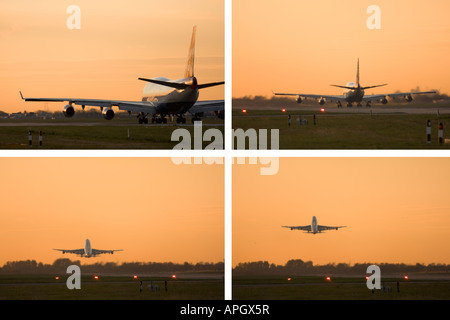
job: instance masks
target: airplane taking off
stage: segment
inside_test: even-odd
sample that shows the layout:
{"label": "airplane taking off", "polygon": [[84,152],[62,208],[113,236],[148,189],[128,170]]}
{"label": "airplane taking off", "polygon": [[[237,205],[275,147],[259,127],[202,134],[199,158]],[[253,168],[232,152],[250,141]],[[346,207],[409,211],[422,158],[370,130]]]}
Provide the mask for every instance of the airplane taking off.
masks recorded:
{"label": "airplane taking off", "polygon": [[362,87],[359,80],[359,60],[358,58],[357,68],[356,82],[348,82],[345,86],[337,85],[330,85],[345,89],[342,96],[334,95],[299,94],[295,93],[273,93],[276,95],[297,96],[297,103],[301,103],[308,98],[317,99],[320,105],[324,105],[327,100],[336,102],[338,108],[342,107],[342,103],[347,103],[347,107],[352,107],[355,102],[357,107],[361,107],[363,102],[365,102],[367,107],[371,107],[372,101],[378,101],[385,105],[388,101],[387,98],[403,97],[408,102],[412,101],[413,99],[411,95],[416,94],[426,94],[437,93],[437,91],[413,92],[369,95],[365,95],[364,90],[377,87],[385,86],[386,84]]}
{"label": "airplane taking off", "polygon": [[122,249],[116,250],[103,250],[95,249],[91,247],[90,239],[86,239],[85,243],[85,247],[81,249],[72,249],[74,250],[66,249],[53,249],[57,251],[62,251],[63,255],[65,253],[70,253],[79,255],[81,257],[85,257],[87,258],[94,257],[101,254],[107,254],[105,253],[112,254],[118,251],[123,251]]}
{"label": "airplane taking off", "polygon": [[319,225],[317,224],[317,220],[315,216],[314,217],[313,215],[311,224],[306,226],[281,226],[284,228],[289,228],[292,230],[303,230],[307,232],[308,233],[316,234],[326,230],[338,230],[339,228],[343,228],[346,226],[336,226],[338,227],[330,226],[325,226]]}
{"label": "airplane taking off", "polygon": [[63,112],[66,117],[71,117],[76,113],[73,104],[77,105],[81,105],[83,110],[87,106],[93,106],[100,107],[103,117],[107,120],[112,120],[115,114],[112,107],[114,106],[121,110],[138,113],[138,123],[148,123],[148,116],[152,115],[152,123],[167,123],[167,116],[175,115],[177,118],[176,123],[186,123],[184,115],[187,111],[193,115],[193,122],[199,120],[203,116],[204,112],[210,112],[214,111],[219,118],[224,119],[224,100],[219,100],[197,101],[199,94],[199,89],[202,89],[224,84],[224,81],[201,84],[198,83],[194,73],[195,44],[196,26],[194,26],[187,61],[184,78],[176,80],[160,77],[150,79],[144,78],[137,78],[148,83],[144,86],[142,101],[101,100],[97,99],[57,98],[24,98],[21,92],[20,93],[22,99],[26,101],[67,102],[69,103],[64,107]]}

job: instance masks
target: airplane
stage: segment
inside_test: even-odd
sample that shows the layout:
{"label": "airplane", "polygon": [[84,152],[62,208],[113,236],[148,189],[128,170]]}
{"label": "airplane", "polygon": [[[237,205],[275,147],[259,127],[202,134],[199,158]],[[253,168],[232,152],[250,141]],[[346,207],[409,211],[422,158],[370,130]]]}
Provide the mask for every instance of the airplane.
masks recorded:
{"label": "airplane", "polygon": [[373,101],[381,102],[383,104],[387,104],[389,98],[403,97],[407,102],[411,102],[413,100],[412,95],[417,94],[428,94],[437,93],[437,91],[411,92],[395,93],[386,94],[366,95],[364,90],[384,86],[388,84],[384,84],[362,87],[360,83],[359,60],[358,58],[357,67],[356,82],[348,82],[345,86],[337,85],[330,85],[344,89],[342,96],[334,95],[299,94],[295,93],[273,93],[276,95],[293,96],[297,96],[296,102],[301,103],[308,98],[317,99],[320,105],[324,105],[327,100],[336,102],[338,108],[341,108],[343,103],[347,103],[347,107],[352,107],[355,102],[358,107],[362,107],[362,103],[365,102],[367,107],[371,107],[372,100]]}
{"label": "airplane", "polygon": [[62,251],[63,254],[68,253],[70,253],[78,255],[81,257],[85,257],[87,258],[94,257],[101,254],[107,254],[105,253],[112,254],[118,251],[123,251],[122,249],[116,250],[103,250],[95,249],[91,247],[90,239],[86,239],[85,243],[85,247],[81,249],[72,249],[74,250],[66,249],[52,249],[58,251]]}
{"label": "airplane", "polygon": [[318,225],[317,222],[317,218],[313,215],[311,225],[301,226],[281,226],[284,228],[290,228],[292,232],[292,230],[302,230],[312,234],[321,233],[326,230],[338,230],[339,228],[343,228],[347,226],[336,226],[338,227],[330,226],[326,226]]}
{"label": "airplane", "polygon": [[224,119],[224,100],[219,100],[197,101],[200,89],[207,88],[224,84],[224,81],[199,84],[194,74],[195,43],[196,27],[194,25],[185,69],[184,78],[173,80],[163,77],[158,77],[149,79],[145,78],[137,78],[148,83],[144,86],[142,101],[130,101],[91,99],[68,98],[25,98],[20,91],[21,98],[25,101],[68,102],[63,109],[63,114],[67,117],[73,117],[75,113],[75,109],[73,105],[81,105],[83,110],[87,106],[91,106],[100,107],[103,117],[107,120],[113,120],[115,113],[112,107],[118,107],[119,110],[126,110],[130,114],[137,111],[139,124],[148,124],[148,115],[152,115],[152,123],[167,123],[167,116],[177,116],[176,123],[186,123],[185,113],[188,112],[193,115],[192,122],[199,120],[203,116],[205,112],[215,112],[218,117]]}

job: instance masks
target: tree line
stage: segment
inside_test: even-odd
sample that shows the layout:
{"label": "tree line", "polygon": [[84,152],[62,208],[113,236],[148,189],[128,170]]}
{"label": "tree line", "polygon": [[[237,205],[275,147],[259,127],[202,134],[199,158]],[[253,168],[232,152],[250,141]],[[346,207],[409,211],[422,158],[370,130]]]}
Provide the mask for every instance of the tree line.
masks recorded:
{"label": "tree line", "polygon": [[181,264],[169,262],[125,262],[120,264],[113,262],[86,264],[81,264],[80,260],[72,260],[65,258],[54,260],[53,264],[46,264],[35,260],[15,261],[7,261],[0,269],[0,274],[62,274],[66,273],[67,267],[71,265],[78,265],[83,271],[83,273],[108,273],[123,274],[146,273],[171,272],[224,272],[224,262],[210,263],[206,262],[192,263],[185,262]]}
{"label": "tree line", "polygon": [[340,274],[357,275],[366,274],[367,266],[374,264],[380,267],[383,273],[389,274],[402,273],[428,272],[433,273],[446,273],[450,272],[450,265],[446,264],[437,264],[435,263],[427,264],[418,263],[410,265],[402,263],[356,263],[352,265],[345,263],[331,263],[324,265],[315,265],[310,261],[304,261],[300,259],[289,260],[285,265],[278,265],[264,261],[239,263],[233,270],[233,275],[289,275],[293,276],[304,275]]}
{"label": "tree line", "polygon": [[[224,262],[210,263],[206,262],[190,263],[186,262],[182,263],[162,262],[126,262],[122,263],[108,262],[88,264],[81,264],[81,260],[72,260],[65,258],[55,260],[52,264],[47,264],[33,260],[11,261],[6,262],[0,269],[0,274],[62,274],[66,273],[67,267],[71,265],[78,265],[86,273],[106,273],[123,274],[146,273],[171,272],[224,272]],[[450,273],[450,265],[438,263],[425,264],[421,263],[412,264],[396,263],[356,263],[352,265],[347,263],[330,263],[323,265],[315,265],[310,261],[304,261],[300,259],[291,259],[283,265],[277,265],[266,261],[262,261],[239,263],[233,270],[233,275],[289,275],[293,276],[304,275],[340,274],[357,275],[365,274],[368,266],[374,264],[378,265],[384,273],[413,273],[418,272],[441,273]]]}

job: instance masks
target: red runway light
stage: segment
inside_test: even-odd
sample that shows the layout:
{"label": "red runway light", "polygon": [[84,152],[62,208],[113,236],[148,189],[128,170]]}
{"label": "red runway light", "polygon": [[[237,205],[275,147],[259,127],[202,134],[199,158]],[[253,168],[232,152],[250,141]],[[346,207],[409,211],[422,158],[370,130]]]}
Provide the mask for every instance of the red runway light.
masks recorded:
{"label": "red runway light", "polygon": [[404,276],[404,279],[407,280],[410,278],[408,276]]}
{"label": "red runway light", "polygon": [[96,274],[94,277],[95,280],[98,280],[99,278]]}
{"label": "red runway light", "polygon": [[247,113],[247,110],[246,109],[242,109],[242,113]]}
{"label": "red runway light", "polygon": [[138,279],[138,276],[136,275],[133,276],[134,279]]}
{"label": "red runway light", "polygon": [[283,107],[282,112],[286,112],[286,109],[284,108]]}
{"label": "red runway light", "polygon": [[172,277],[172,279],[176,279],[176,275],[174,274],[170,277]]}
{"label": "red runway light", "polygon": [[331,279],[328,275],[326,278],[327,281],[331,281]]}
{"label": "red runway light", "polygon": [[325,109],[323,108],[320,109],[321,112],[325,112]]}

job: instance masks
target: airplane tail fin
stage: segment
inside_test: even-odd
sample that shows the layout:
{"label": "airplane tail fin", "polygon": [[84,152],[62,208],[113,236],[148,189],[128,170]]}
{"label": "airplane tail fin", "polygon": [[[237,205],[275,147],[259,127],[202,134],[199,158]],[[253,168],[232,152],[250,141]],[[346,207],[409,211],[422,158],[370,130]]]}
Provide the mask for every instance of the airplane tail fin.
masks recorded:
{"label": "airplane tail fin", "polygon": [[191,42],[189,49],[185,72],[185,78],[189,78],[194,76],[194,69],[195,49],[195,42],[196,30],[196,26],[194,26],[192,35]]}
{"label": "airplane tail fin", "polygon": [[[163,80],[157,78],[153,79],[141,78],[137,78],[140,80],[156,84],[173,88],[180,90],[186,89],[190,87],[195,87],[199,89],[207,88],[224,84],[224,81],[218,82],[214,82],[202,84],[197,84],[197,79],[192,79],[192,81],[183,83]],[[194,78],[194,68],[195,50],[195,46],[196,26],[194,26],[188,56],[184,77],[187,78]]]}
{"label": "airplane tail fin", "polygon": [[[357,88],[365,89],[360,87],[360,80],[359,63],[359,59],[358,57],[357,64],[356,82]],[[355,88],[356,87],[351,87],[347,86],[337,85],[331,84],[331,86],[333,86],[345,89],[354,90]]]}
{"label": "airplane tail fin", "polygon": [[357,67],[356,82],[357,86],[360,87],[360,82],[359,67],[359,57],[357,63]]}
{"label": "airplane tail fin", "polygon": [[359,57],[357,63],[357,68],[356,83],[359,88],[363,90],[372,88],[379,87],[387,85],[387,84],[376,85],[372,86],[362,87],[360,85],[360,80],[359,63]]}

